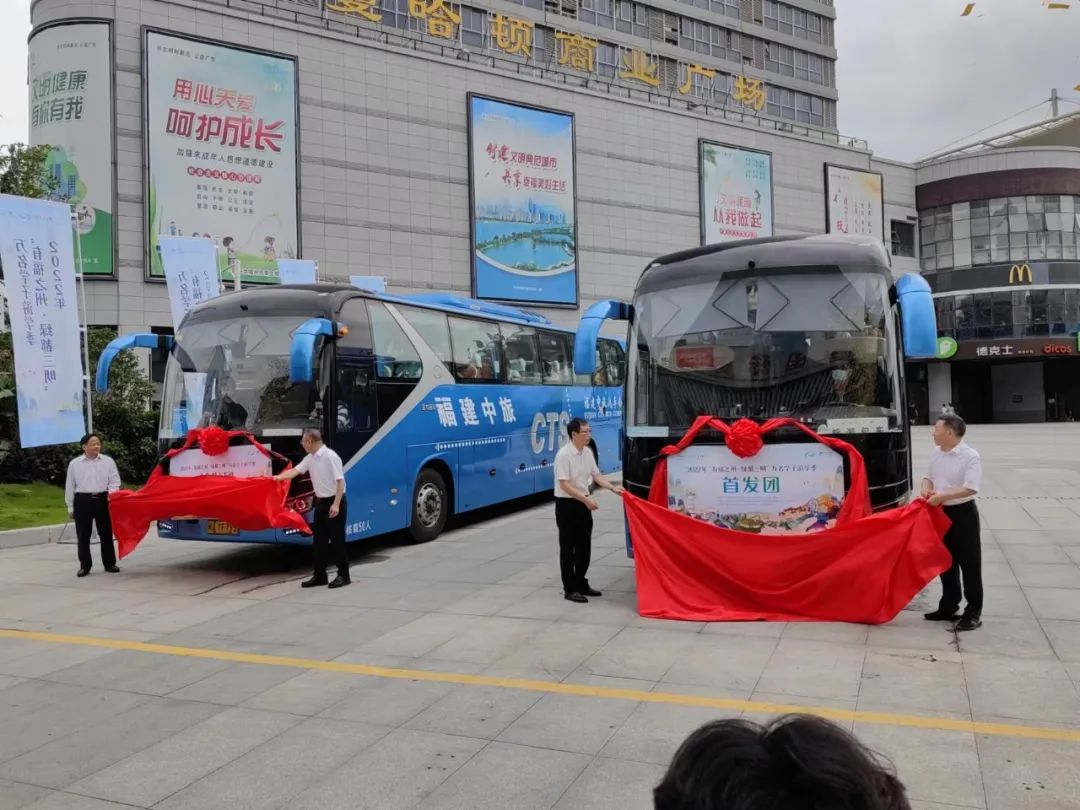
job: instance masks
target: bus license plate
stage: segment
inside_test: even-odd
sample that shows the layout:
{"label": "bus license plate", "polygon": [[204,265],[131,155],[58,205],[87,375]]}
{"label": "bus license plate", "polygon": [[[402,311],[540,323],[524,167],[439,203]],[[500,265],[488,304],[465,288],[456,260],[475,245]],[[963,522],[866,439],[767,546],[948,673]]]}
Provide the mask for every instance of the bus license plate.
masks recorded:
{"label": "bus license plate", "polygon": [[207,525],[208,534],[215,535],[237,535],[239,530],[227,522],[219,520],[210,520]]}

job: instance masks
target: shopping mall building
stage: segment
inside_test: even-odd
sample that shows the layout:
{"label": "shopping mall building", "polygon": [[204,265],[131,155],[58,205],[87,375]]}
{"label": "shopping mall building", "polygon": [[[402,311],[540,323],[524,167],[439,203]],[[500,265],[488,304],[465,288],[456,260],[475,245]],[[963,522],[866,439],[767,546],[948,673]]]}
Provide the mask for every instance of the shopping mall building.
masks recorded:
{"label": "shopping mall building", "polygon": [[1080,314],[1080,265],[1075,251],[1080,182],[1080,124],[1076,118],[915,165],[880,159],[864,141],[838,134],[833,0],[474,0],[33,0],[30,48],[30,142],[57,145],[51,170],[78,213],[90,322],[126,330],[171,332],[172,323],[157,244],[162,235],[198,236],[215,242],[224,278],[238,267],[244,284],[277,283],[276,259],[316,259],[320,281],[382,276],[392,292],[444,291],[519,304],[569,324],[595,299],[627,296],[650,259],[706,241],[839,230],[882,238],[892,256],[895,274],[923,270],[938,298],[941,334],[957,339],[955,355],[909,368],[909,394],[923,417],[947,401],[978,421],[1059,418],[1080,407],[1080,384],[1071,384]]}

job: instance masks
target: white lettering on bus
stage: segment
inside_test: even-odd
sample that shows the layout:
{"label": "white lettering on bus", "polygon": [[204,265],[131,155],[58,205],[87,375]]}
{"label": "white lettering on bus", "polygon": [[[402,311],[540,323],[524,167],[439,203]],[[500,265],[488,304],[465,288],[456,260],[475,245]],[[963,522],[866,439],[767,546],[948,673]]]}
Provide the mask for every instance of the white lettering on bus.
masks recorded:
{"label": "white lettering on bus", "polygon": [[[544,452],[545,444],[548,451],[554,450],[557,445],[561,447],[566,441],[565,432],[565,426],[571,421],[568,411],[543,413],[539,411],[534,415],[531,427],[530,437],[533,453],[538,454]],[[543,434],[545,426],[547,430],[547,442]]]}

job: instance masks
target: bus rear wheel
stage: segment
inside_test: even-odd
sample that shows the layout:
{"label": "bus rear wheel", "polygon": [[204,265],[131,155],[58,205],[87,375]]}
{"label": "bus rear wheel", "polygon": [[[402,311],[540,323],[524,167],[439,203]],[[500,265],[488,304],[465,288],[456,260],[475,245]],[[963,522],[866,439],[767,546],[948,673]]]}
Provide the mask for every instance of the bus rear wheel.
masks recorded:
{"label": "bus rear wheel", "polygon": [[412,506],[412,518],[409,531],[414,542],[427,542],[436,538],[443,531],[449,515],[449,503],[447,486],[441,474],[434,469],[426,468],[419,475],[415,485]]}

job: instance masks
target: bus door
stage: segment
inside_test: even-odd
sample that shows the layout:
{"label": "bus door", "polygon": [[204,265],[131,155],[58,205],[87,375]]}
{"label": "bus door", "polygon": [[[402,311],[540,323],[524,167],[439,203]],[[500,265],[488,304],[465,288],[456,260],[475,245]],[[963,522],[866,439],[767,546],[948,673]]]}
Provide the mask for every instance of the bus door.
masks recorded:
{"label": "bus door", "polygon": [[338,339],[333,397],[328,395],[323,423],[330,429],[333,438],[332,444],[345,465],[370,440],[378,425],[375,358],[372,350],[371,335],[366,303],[363,299],[353,299],[346,302],[341,314],[341,322],[348,327],[348,334]]}

